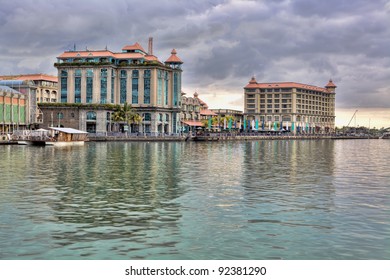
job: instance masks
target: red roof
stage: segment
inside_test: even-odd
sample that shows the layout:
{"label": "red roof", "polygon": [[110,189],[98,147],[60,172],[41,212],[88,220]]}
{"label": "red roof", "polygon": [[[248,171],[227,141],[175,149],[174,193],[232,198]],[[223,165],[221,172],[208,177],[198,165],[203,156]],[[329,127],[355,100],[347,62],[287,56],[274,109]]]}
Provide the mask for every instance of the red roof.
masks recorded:
{"label": "red roof", "polygon": [[110,57],[118,59],[139,59],[143,58],[148,61],[158,61],[157,57],[153,55],[145,55],[141,53],[134,52],[130,52],[112,53],[114,52],[103,50],[105,51],[67,51],[62,54],[58,57],[57,58],[61,59],[74,58],[78,58],[99,57]]}
{"label": "red roof", "polygon": [[198,121],[190,120],[186,120],[181,122],[189,126],[203,126],[202,122]]}
{"label": "red roof", "polygon": [[177,53],[175,49],[174,48],[171,52],[171,56],[164,62],[169,63],[177,63],[181,64],[183,63],[180,58],[176,55]]}
{"label": "red roof", "polygon": [[141,45],[137,42],[135,44],[131,45],[126,45],[126,46],[121,49],[123,50],[140,50],[144,53],[146,53],[146,52]]}
{"label": "red roof", "polygon": [[0,80],[31,80],[36,81],[40,80],[54,82],[58,82],[58,78],[59,77],[45,74],[24,74],[22,75],[16,75],[0,76]]}
{"label": "red roof", "polygon": [[200,115],[209,116],[214,116],[218,115],[214,112],[208,109],[202,109],[204,110],[200,110]]}
{"label": "red roof", "polygon": [[324,88],[323,88],[311,85],[304,84],[293,82],[282,82],[264,83],[260,83],[252,82],[252,79],[246,87],[245,85],[245,89],[258,88],[258,89],[277,88],[297,88],[311,90],[326,92],[329,92]]}
{"label": "red roof", "polygon": [[326,88],[331,87],[336,88],[337,87],[333,82],[331,78],[326,86]]}

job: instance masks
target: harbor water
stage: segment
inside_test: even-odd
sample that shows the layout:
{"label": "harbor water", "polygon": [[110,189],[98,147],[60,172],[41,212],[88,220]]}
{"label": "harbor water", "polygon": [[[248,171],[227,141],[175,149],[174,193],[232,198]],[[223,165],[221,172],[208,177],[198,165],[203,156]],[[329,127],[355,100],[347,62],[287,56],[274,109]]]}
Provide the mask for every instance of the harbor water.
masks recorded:
{"label": "harbor water", "polygon": [[95,259],[271,259],[325,260],[332,259],[390,259],[390,173],[389,162],[390,140],[272,140],[229,142],[91,142],[82,147],[39,147],[10,145],[0,146],[0,259]]}

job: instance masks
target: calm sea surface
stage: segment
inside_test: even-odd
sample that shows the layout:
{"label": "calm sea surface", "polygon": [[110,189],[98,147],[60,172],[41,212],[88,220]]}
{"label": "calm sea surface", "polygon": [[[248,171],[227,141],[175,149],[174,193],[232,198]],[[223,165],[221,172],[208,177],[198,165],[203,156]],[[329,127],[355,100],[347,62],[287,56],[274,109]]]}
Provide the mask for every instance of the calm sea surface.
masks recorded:
{"label": "calm sea surface", "polygon": [[206,143],[88,143],[83,147],[60,148],[50,147],[0,146],[0,259],[390,259],[390,140],[267,140],[261,141]]}

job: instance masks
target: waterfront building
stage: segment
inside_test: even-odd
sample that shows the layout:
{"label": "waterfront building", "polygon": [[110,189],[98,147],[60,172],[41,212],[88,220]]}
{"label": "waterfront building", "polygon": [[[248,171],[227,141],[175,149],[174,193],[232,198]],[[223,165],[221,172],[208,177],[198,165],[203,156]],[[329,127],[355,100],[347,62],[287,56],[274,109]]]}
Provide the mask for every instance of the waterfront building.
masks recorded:
{"label": "waterfront building", "polygon": [[336,86],[331,79],[325,87],[321,87],[293,82],[263,83],[258,83],[254,77],[250,81],[244,88],[244,112],[245,120],[248,124],[246,128],[253,127],[254,122],[259,129],[266,130],[281,130],[290,131],[295,134],[310,133],[330,133],[334,131],[335,125],[335,93]]}
{"label": "waterfront building", "polygon": [[89,132],[90,133],[104,134],[107,132],[117,131],[118,129],[113,121],[111,117],[114,111],[114,106],[107,104],[70,104],[60,103],[54,104],[48,103],[38,104],[38,106],[43,115],[43,120],[39,127],[46,129],[50,127],[66,127]]}
{"label": "waterfront building", "polygon": [[[3,91],[3,104],[12,104],[12,111],[13,117],[11,121],[12,125],[7,127],[12,130],[19,129],[23,129],[27,127],[31,128],[38,127],[41,122],[42,124],[42,113],[37,106],[36,95],[37,86],[35,84],[32,80],[0,80],[0,86],[7,87],[13,90],[11,94]],[[10,94],[12,95],[12,103],[7,103],[10,99],[5,98],[10,96]],[[16,112],[16,108],[19,108],[19,117],[17,118]],[[7,111],[3,111],[5,115]],[[5,116],[3,120],[7,119]]]}
{"label": "waterfront building", "polygon": [[19,92],[7,86],[0,85],[0,133],[11,133],[16,130],[21,129],[25,129],[29,123],[28,112],[28,98],[26,95]]}
{"label": "waterfront building", "polygon": [[58,78],[55,76],[43,74],[24,74],[22,75],[12,75],[0,76],[0,80],[5,80],[12,81],[10,80],[30,81],[36,88],[36,103],[53,103],[58,102]]}
{"label": "waterfront building", "polygon": [[60,102],[87,104],[123,104],[127,103],[139,113],[142,118],[142,123],[139,131],[155,135],[162,133],[169,134],[181,132],[180,113],[180,105],[182,62],[174,48],[168,59],[163,63],[159,61],[157,57],[153,55],[153,42],[151,37],[147,53],[139,43],[132,45],[123,46],[122,52],[113,52],[107,49],[94,51],[88,49],[81,51],[76,50],[66,51],[57,57],[57,62],[54,66],[58,69]]}
{"label": "waterfront building", "polygon": [[237,126],[239,126],[242,120],[243,116],[243,112],[238,110],[228,109],[212,109],[210,110],[217,114],[220,118],[232,116],[234,120],[237,124]]}
{"label": "waterfront building", "polygon": [[193,97],[186,97],[186,93],[182,92],[181,105],[181,115],[180,115],[184,133],[185,132],[192,131],[199,127],[203,127],[202,120],[207,119],[211,116],[215,116],[216,114],[208,109],[208,105],[204,101],[199,98],[199,95],[196,91],[193,95]]}

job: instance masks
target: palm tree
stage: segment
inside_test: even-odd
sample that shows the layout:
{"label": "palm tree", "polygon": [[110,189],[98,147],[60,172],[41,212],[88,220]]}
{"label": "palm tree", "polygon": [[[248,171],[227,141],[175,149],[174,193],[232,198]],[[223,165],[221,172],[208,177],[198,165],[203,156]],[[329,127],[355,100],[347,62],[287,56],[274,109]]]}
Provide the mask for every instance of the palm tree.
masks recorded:
{"label": "palm tree", "polygon": [[128,120],[131,125],[134,124],[135,124],[139,125],[142,121],[142,117],[137,113],[133,111],[132,111],[129,117],[129,120]]}
{"label": "palm tree", "polygon": [[126,101],[123,106],[118,106],[116,110],[112,115],[112,120],[117,123],[125,123],[129,126],[133,121],[136,115],[140,116],[136,113],[134,111],[130,104],[129,105]]}

